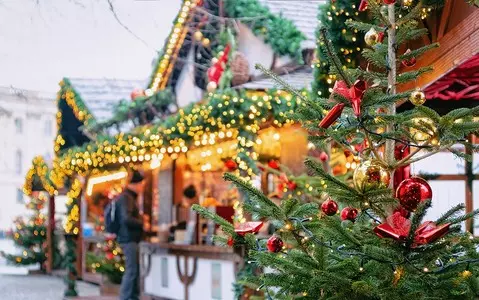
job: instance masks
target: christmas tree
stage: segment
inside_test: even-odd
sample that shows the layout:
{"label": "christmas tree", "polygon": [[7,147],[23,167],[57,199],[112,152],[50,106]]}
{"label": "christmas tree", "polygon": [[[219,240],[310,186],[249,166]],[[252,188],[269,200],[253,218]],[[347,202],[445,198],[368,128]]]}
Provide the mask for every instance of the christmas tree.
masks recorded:
{"label": "christmas tree", "polygon": [[[259,221],[233,225],[203,208],[195,205],[194,210],[218,223],[228,236],[215,238],[217,243],[240,249],[245,249],[250,263],[263,269],[262,275],[246,277],[241,283],[248,287],[263,291],[266,299],[476,299],[479,295],[479,254],[476,249],[479,239],[461,229],[461,223],[479,213],[478,210],[463,214],[464,204],[453,207],[436,220],[426,220],[426,213],[433,203],[431,188],[426,180],[416,177],[402,179],[397,173],[402,168],[441,151],[450,151],[465,159],[471,159],[451,146],[459,143],[477,152],[477,146],[470,143],[467,136],[479,130],[479,123],[473,121],[479,114],[479,107],[456,109],[442,116],[433,110],[423,105],[426,100],[423,92],[418,89],[395,91],[430,70],[430,66],[412,70],[417,58],[438,45],[430,44],[411,50],[404,47],[428,32],[420,24],[428,10],[427,2],[386,0],[380,1],[363,0],[356,9],[368,12],[371,22],[348,20],[346,24],[363,38],[368,47],[362,51],[362,61],[359,68],[349,69],[343,66],[325,28],[320,28],[321,49],[328,58],[332,73],[338,78],[330,98],[305,97],[265,69],[260,68],[290,91],[302,99],[302,107],[296,111],[296,119],[308,130],[311,142],[319,148],[324,148],[333,143],[351,152],[361,160],[350,181],[335,177],[326,171],[322,163],[313,158],[306,159],[307,177],[295,177],[285,172],[281,177],[296,192],[287,194],[279,206],[238,174],[226,174],[225,179],[232,182],[246,195],[243,207],[254,219],[270,221],[277,231],[267,240],[259,240],[255,235],[263,224]],[[395,105],[408,100],[415,105],[413,109],[397,113]],[[298,194],[311,194],[305,198]],[[400,179],[395,185],[394,176]]]}
{"label": "christmas tree", "polygon": [[98,245],[99,251],[96,251],[87,253],[87,265],[90,266],[93,272],[97,272],[106,276],[110,282],[116,284],[120,284],[125,270],[125,262],[123,254],[121,249],[118,244],[114,239],[115,238],[108,235],[104,243]]}
{"label": "christmas tree", "polygon": [[34,197],[32,196],[26,205],[27,209],[31,210],[31,214],[28,218],[22,217],[17,217],[14,221],[14,230],[10,233],[15,245],[22,249],[22,253],[18,255],[12,254],[1,253],[7,260],[13,264],[22,265],[29,265],[39,263],[42,270],[46,259],[46,238],[47,240],[46,216],[40,211],[44,208],[47,198],[41,193]]}

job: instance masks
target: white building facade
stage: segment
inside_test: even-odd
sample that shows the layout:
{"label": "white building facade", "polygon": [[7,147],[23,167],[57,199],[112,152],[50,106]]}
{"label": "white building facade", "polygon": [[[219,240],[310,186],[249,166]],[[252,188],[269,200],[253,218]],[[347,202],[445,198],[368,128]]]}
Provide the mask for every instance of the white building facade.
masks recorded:
{"label": "white building facade", "polygon": [[22,90],[11,87],[0,87],[0,192],[1,198],[0,221],[0,232],[6,230],[11,227],[13,218],[26,213],[25,203],[27,199],[22,190],[26,173],[30,167],[32,159],[38,155],[42,155],[48,161],[53,158],[53,145],[56,129],[56,107],[55,94]]}

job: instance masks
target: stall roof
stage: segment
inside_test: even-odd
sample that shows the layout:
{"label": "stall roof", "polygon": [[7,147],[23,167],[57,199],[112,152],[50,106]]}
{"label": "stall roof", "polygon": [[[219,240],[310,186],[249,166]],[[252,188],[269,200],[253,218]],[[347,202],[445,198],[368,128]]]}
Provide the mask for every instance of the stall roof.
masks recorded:
{"label": "stall roof", "polygon": [[316,39],[315,34],[316,26],[312,26],[312,24],[316,24],[319,6],[327,2],[324,0],[259,0],[260,3],[268,7],[272,13],[283,16],[287,19],[291,20],[300,31],[306,36],[306,40],[302,44],[302,49],[312,49],[316,48]]}
{"label": "stall roof", "polygon": [[[313,73],[311,67],[306,67],[299,70],[289,73],[285,74],[279,76],[279,78],[287,82],[291,86],[296,89],[309,89],[310,85],[313,80]],[[279,89],[283,88],[279,84],[272,79],[268,77],[264,77],[235,87],[235,88],[254,89],[252,90],[265,89],[271,89],[275,88]]]}
{"label": "stall roof", "polygon": [[90,112],[98,123],[110,119],[113,115],[114,109],[112,108],[123,99],[130,99],[130,93],[136,88],[142,88],[145,84],[146,80],[134,80],[112,79],[100,78],[102,79],[78,78],[68,78],[72,87],[80,96]]}

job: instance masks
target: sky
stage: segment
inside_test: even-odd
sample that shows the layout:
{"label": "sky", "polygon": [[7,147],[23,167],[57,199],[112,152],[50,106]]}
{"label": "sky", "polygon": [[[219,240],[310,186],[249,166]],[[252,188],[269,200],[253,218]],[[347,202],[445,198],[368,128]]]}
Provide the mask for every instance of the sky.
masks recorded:
{"label": "sky", "polygon": [[149,77],[152,69],[152,63],[161,49],[180,6],[182,0],[111,0],[118,17],[134,34],[131,34],[119,24],[110,10],[108,0],[0,0],[0,86],[13,86],[17,88],[49,92],[57,92],[58,82],[65,77],[137,79],[143,80]]}

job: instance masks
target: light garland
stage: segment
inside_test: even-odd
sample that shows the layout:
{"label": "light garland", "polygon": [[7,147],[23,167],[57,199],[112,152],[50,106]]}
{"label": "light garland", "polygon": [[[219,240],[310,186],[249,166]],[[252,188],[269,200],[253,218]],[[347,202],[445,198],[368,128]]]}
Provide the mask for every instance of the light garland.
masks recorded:
{"label": "light garland", "polygon": [[25,182],[23,187],[23,191],[25,195],[30,196],[32,195],[32,191],[35,178],[39,179],[42,185],[42,188],[46,191],[51,195],[55,195],[58,193],[56,188],[50,177],[51,177],[51,172],[43,158],[44,157],[38,156],[32,160],[32,165],[27,173],[25,178]]}
{"label": "light garland", "polygon": [[72,183],[70,189],[67,194],[67,199],[66,203],[67,209],[67,215],[64,224],[64,230],[66,234],[70,234],[77,235],[79,232],[79,225],[80,215],[79,204],[79,200],[81,193],[81,183],[76,177]]}

